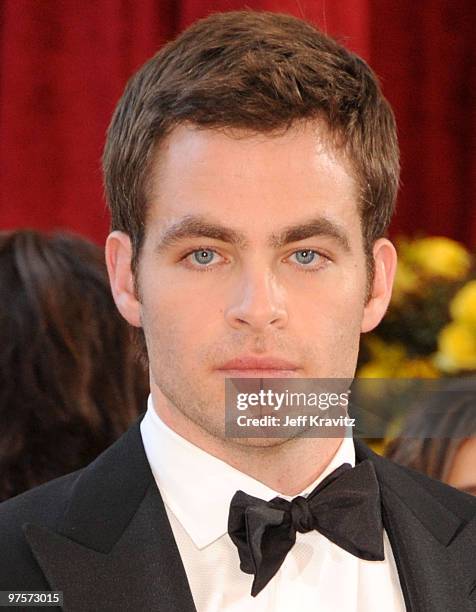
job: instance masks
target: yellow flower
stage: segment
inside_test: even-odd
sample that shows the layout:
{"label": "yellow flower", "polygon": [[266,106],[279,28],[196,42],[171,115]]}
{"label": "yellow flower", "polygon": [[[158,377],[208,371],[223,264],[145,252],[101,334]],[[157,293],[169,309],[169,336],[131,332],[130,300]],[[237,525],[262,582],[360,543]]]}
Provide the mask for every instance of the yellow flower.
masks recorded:
{"label": "yellow flower", "polygon": [[450,311],[453,318],[458,321],[469,325],[470,326],[476,327],[476,280],[474,280],[469,282],[457,292],[450,304]]}
{"label": "yellow flower", "polygon": [[387,363],[375,360],[367,363],[360,368],[357,372],[356,377],[360,379],[374,379],[371,384],[365,384],[361,388],[367,401],[370,400],[378,400],[388,393],[388,379],[391,379],[393,375],[393,367]]}
{"label": "yellow flower", "polygon": [[441,331],[438,340],[439,351],[435,357],[435,363],[442,369],[449,372],[455,372],[459,370],[471,370],[476,369],[476,334],[474,330],[463,323],[457,322],[452,322],[445,326]]}
{"label": "yellow flower", "polygon": [[373,361],[389,364],[392,366],[399,362],[406,356],[406,352],[404,346],[398,343],[388,343],[379,338],[378,336],[371,334],[365,337],[365,343],[370,352]]}
{"label": "yellow flower", "polygon": [[367,445],[376,453],[380,455],[384,455],[385,448],[384,439],[380,439],[376,438],[378,439],[371,439],[366,441]]}
{"label": "yellow flower", "polygon": [[419,278],[413,269],[406,264],[403,260],[399,260],[394,281],[392,297],[392,302],[395,304],[402,302],[407,294],[416,292],[419,287]]}
{"label": "yellow flower", "polygon": [[388,364],[376,361],[371,361],[364,365],[358,370],[357,375],[360,378],[371,378],[382,379],[390,377],[392,374],[392,368],[390,368]]}
{"label": "yellow flower", "polygon": [[429,237],[413,241],[413,243],[407,244],[403,247],[403,254],[408,263],[416,265],[424,273],[429,276],[433,276],[445,278],[451,280],[456,280],[464,278],[471,266],[471,255],[462,245],[457,242],[445,237]]}
{"label": "yellow flower", "polygon": [[404,359],[398,367],[394,377],[403,378],[438,378],[439,376],[438,370],[435,367],[428,359],[420,358]]}

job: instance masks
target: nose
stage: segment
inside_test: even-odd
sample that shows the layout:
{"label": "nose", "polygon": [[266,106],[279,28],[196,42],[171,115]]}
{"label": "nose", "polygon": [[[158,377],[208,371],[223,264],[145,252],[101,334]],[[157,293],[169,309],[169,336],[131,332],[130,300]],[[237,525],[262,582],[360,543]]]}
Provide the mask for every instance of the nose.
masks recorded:
{"label": "nose", "polygon": [[271,270],[250,272],[246,273],[238,285],[235,297],[225,312],[225,317],[229,325],[236,329],[248,328],[252,332],[261,332],[270,326],[281,328],[287,324],[288,315],[285,303],[284,290],[279,285],[275,276]]}

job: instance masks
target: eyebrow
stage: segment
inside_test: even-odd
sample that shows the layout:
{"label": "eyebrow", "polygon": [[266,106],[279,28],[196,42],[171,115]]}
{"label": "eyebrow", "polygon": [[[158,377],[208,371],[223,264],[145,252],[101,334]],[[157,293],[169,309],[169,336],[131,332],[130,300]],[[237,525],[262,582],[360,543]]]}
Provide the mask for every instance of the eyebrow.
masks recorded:
{"label": "eyebrow", "polygon": [[244,248],[247,244],[244,234],[216,223],[209,222],[204,218],[200,216],[186,216],[171,225],[165,229],[159,238],[157,246],[157,251],[161,251],[167,248],[174,246],[183,239],[197,237],[204,237],[230,243]]}
{"label": "eyebrow", "polygon": [[[244,233],[210,221],[201,216],[188,215],[165,229],[159,238],[156,251],[160,252],[175,245],[186,238],[202,237],[222,241],[244,249],[250,245]],[[271,234],[268,238],[268,245],[273,248],[280,248],[290,243],[318,236],[324,236],[334,239],[346,252],[350,251],[349,241],[344,230],[334,222],[324,217],[317,217],[297,224],[286,227],[278,233]]]}
{"label": "eyebrow", "polygon": [[318,217],[283,229],[279,234],[273,234],[270,236],[269,243],[271,247],[279,248],[287,244],[310,238],[317,236],[325,236],[333,239],[346,251],[350,251],[349,241],[344,230],[334,222],[324,217]]}

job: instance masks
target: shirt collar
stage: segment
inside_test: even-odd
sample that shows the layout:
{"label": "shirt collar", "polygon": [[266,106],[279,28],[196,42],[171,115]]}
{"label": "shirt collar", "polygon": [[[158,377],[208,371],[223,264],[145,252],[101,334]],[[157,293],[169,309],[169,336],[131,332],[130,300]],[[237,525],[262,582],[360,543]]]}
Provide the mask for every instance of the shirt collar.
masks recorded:
{"label": "shirt collar", "polygon": [[[248,494],[268,501],[278,495],[286,499],[293,499],[277,492],[189,442],[168,427],[159,417],[153,407],[152,398],[149,395],[147,412],[140,425],[142,438],[147,458],[156,482],[166,505],[185,529],[197,548],[202,549],[226,533],[228,528],[228,518],[230,502],[237,490],[243,490]],[[300,494],[305,496],[310,492],[329,474],[343,463],[349,463],[355,467],[355,451],[352,437],[345,437],[336,453],[324,471],[307,487]]]}

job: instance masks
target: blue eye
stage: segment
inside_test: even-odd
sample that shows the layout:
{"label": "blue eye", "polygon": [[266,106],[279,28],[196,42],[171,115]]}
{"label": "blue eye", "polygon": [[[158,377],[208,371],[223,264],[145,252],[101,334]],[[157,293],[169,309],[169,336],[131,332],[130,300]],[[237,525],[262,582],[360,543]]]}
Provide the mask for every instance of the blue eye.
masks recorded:
{"label": "blue eye", "polygon": [[303,264],[307,264],[312,263],[315,258],[317,254],[315,251],[311,250],[303,250],[295,252],[295,253],[298,263]]}
{"label": "blue eye", "polygon": [[200,249],[198,250],[193,252],[193,257],[196,262],[200,264],[208,264],[213,260],[215,253],[210,249]]}

